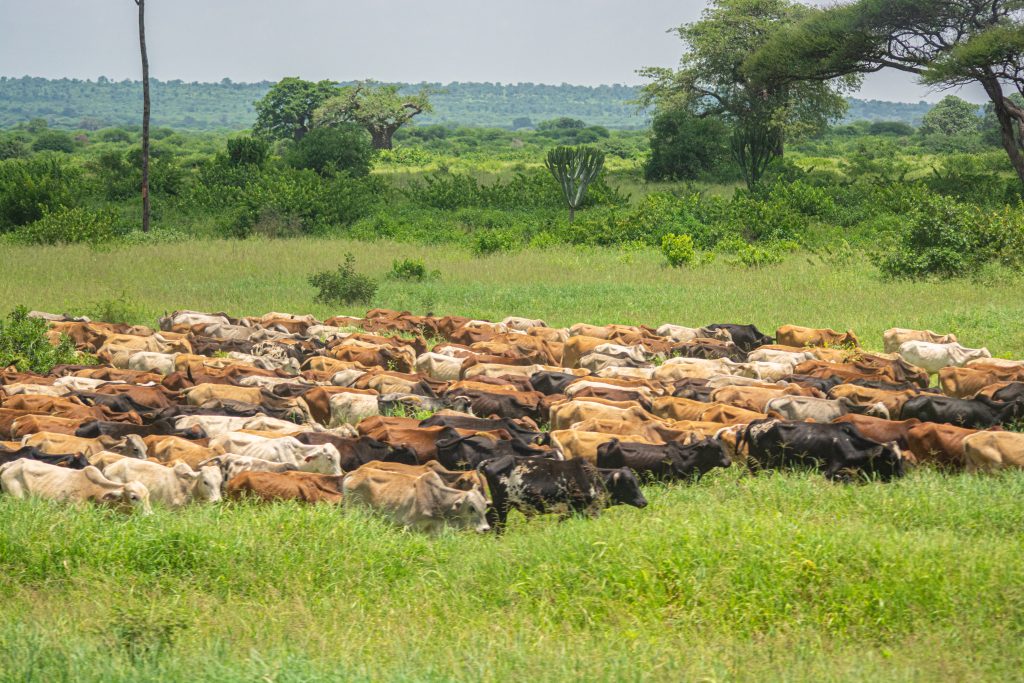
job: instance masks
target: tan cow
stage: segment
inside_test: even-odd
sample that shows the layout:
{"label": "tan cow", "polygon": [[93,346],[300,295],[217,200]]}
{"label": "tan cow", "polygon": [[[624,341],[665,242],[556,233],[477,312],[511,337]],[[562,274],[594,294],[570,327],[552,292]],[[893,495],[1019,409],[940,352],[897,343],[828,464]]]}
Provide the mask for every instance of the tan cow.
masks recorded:
{"label": "tan cow", "polygon": [[344,501],[347,506],[364,506],[382,514],[397,525],[430,533],[440,532],[445,526],[461,529],[468,528],[481,533],[491,529],[486,519],[487,503],[478,491],[462,491],[445,485],[437,473],[432,471],[416,477],[390,471],[361,467],[346,476],[343,482]]}
{"label": "tan cow", "polygon": [[853,331],[840,332],[830,329],[820,329],[804,327],[793,325],[784,325],[776,330],[776,344],[797,347],[859,347],[860,343]]}
{"label": "tan cow", "polygon": [[91,466],[78,471],[23,458],[0,466],[0,491],[17,499],[36,497],[64,502],[77,503],[91,502],[147,514],[151,512],[148,489],[141,482],[117,483],[106,478],[100,470]]}
{"label": "tan cow", "polygon": [[963,447],[966,460],[966,468],[968,472],[990,472],[1007,468],[1024,469],[1024,434],[1015,432],[999,431],[983,431],[967,436],[963,442]]}
{"label": "tan cow", "polygon": [[959,341],[955,334],[940,334],[927,330],[916,330],[904,328],[890,328],[883,333],[884,351],[888,353],[897,353],[904,342],[911,341],[924,341],[939,344],[955,343]]}
{"label": "tan cow", "polygon": [[579,458],[586,460],[592,464],[596,465],[597,453],[599,446],[612,440],[627,442],[658,445],[666,443],[661,438],[651,439],[642,436],[582,431],[574,429],[552,431],[550,435],[553,445],[560,450],[566,459]]}
{"label": "tan cow", "polygon": [[662,422],[660,419],[644,410],[636,404],[624,404],[614,405],[610,402],[597,399],[577,399],[558,402],[551,406],[549,422],[552,430],[568,429],[572,424],[591,418],[609,417],[639,423],[651,421]]}
{"label": "tan cow", "polygon": [[123,438],[116,438],[104,435],[96,438],[84,438],[71,435],[46,432],[42,432],[25,436],[22,440],[22,445],[35,447],[45,453],[52,454],[76,454],[93,455],[105,450],[140,459],[144,459],[147,455],[146,446],[141,437],[133,434]]}

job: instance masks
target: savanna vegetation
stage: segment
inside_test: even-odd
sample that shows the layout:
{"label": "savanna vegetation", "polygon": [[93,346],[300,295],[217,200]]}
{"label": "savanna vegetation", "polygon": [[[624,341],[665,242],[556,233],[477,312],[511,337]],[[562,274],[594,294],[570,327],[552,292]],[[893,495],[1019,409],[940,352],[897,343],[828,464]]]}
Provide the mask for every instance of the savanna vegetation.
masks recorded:
{"label": "savanna vegetation", "polygon": [[[879,350],[883,329],[898,326],[949,332],[1000,357],[1024,358],[1024,221],[1021,164],[1021,3],[1009,0],[859,0],[821,9],[781,0],[715,0],[699,21],[678,28],[684,56],[677,69],[648,69],[646,88],[309,82],[191,84],[154,81],[150,159],[151,231],[140,231],[142,172],[138,84],[0,78],[0,301],[116,322],[147,323],[173,309],[312,313],[323,319],[379,307],[492,319],[524,314],[552,324],[752,322],[767,331],[788,323],[856,330],[868,349]],[[514,520],[504,537],[406,534],[365,515],[287,505],[229,505],[142,517],[0,499],[0,680],[31,680],[539,680],[1013,680],[1024,670],[1023,476],[950,476],[922,467],[897,483],[839,486],[802,474],[745,476],[732,467],[693,484],[647,486],[648,509],[613,508],[598,520]],[[983,106],[951,95],[933,107],[850,100],[864,73],[887,68],[906,70],[939,87],[980,82],[989,100]],[[0,365],[82,361],[68,345],[40,348],[41,328],[19,308],[0,325]]]}

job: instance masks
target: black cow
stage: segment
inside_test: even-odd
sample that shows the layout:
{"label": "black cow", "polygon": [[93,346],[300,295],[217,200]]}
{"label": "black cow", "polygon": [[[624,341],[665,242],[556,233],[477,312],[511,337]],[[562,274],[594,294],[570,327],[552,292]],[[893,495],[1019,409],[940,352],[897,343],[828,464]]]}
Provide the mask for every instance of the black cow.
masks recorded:
{"label": "black cow", "polygon": [[500,529],[505,525],[509,509],[516,508],[529,517],[537,514],[558,513],[563,517],[576,513],[580,513],[596,516],[605,506],[620,503],[641,507],[647,506],[636,477],[628,468],[600,470],[582,459],[556,460],[506,455],[480,464],[478,469],[486,478],[493,502],[493,509],[487,514],[493,528]]}
{"label": "black cow", "polygon": [[437,413],[419,423],[419,427],[445,426],[460,429],[478,431],[486,431],[505,430],[515,439],[519,440],[523,445],[528,445],[541,435],[540,431],[525,426],[519,421],[506,418],[482,418],[466,414]]}
{"label": "black cow", "polygon": [[868,439],[850,423],[826,423],[788,422],[768,419],[752,422],[741,434],[737,450],[742,451],[745,444],[752,468],[791,469],[813,467],[832,480],[850,481],[850,471],[857,470],[867,475],[876,475],[884,482],[904,475],[904,461],[898,447],[893,444],[882,444]]}
{"label": "black cow", "polygon": [[704,379],[688,378],[674,382],[674,388],[672,396],[685,398],[705,402],[711,402],[711,393],[718,387],[712,387],[708,386],[708,380]]}
{"label": "black cow", "polygon": [[172,422],[166,419],[159,419],[147,425],[137,425],[128,423],[94,420],[82,424],[75,430],[75,437],[94,438],[104,435],[120,438],[133,434],[141,436],[160,435],[174,435],[190,439],[204,438],[207,434],[198,426],[185,430],[179,431]]}
{"label": "black cow", "polygon": [[566,387],[572,382],[579,378],[574,374],[551,371],[539,371],[530,376],[530,384],[536,390],[546,395],[563,394]]}
{"label": "black cow", "polygon": [[742,350],[747,353],[761,346],[772,344],[775,342],[774,338],[766,335],[757,329],[755,325],[730,324],[726,323],[719,324],[708,325],[706,328],[713,331],[721,329],[727,330],[732,337],[732,341]]}
{"label": "black cow", "polygon": [[832,388],[842,383],[841,378],[834,376],[826,378],[821,378],[804,375],[793,374],[782,377],[782,381],[784,381],[802,386],[816,389],[827,395]]}
{"label": "black cow", "polygon": [[553,451],[549,449],[532,446],[517,439],[497,439],[484,435],[476,435],[462,436],[452,430],[451,434],[445,433],[443,437],[437,441],[437,460],[446,468],[452,470],[467,470],[476,468],[485,461],[508,455],[527,457],[550,457]]}
{"label": "black cow", "polygon": [[39,461],[45,463],[79,470],[89,466],[89,462],[85,454],[47,454],[34,447],[25,446],[15,451],[0,450],[0,465],[15,461],[22,458]]}
{"label": "black cow", "polygon": [[971,399],[961,399],[938,395],[922,395],[913,397],[903,405],[900,418],[904,420],[914,418],[927,422],[945,423],[972,429],[986,429],[993,426],[1009,423],[1020,419],[1024,412],[1024,403],[1015,401],[1008,402],[996,401],[984,396]]}
{"label": "black cow", "polygon": [[1024,402],[1024,382],[1012,382],[993,393],[992,398],[996,401],[1009,402],[1013,401]]}
{"label": "black cow", "polygon": [[294,437],[305,445],[333,444],[341,455],[341,468],[346,472],[351,471],[370,461],[379,461],[415,465],[419,464],[414,452],[406,446],[392,446],[368,436],[361,436],[357,438],[348,438],[325,432],[304,431]]}
{"label": "black cow", "polygon": [[721,442],[714,439],[706,439],[687,445],[677,442],[660,445],[624,442],[614,439],[599,446],[597,453],[597,466],[604,468],[616,468],[627,467],[632,469],[642,476],[665,480],[686,479],[698,479],[707,472],[717,467],[728,468],[732,464]]}

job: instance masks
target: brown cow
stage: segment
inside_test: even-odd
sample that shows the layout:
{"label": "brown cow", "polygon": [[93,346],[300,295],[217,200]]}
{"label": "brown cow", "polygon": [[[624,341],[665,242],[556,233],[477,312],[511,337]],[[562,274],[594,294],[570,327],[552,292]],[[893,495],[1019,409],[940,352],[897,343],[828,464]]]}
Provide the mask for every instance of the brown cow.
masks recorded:
{"label": "brown cow", "polygon": [[971,435],[979,433],[979,430],[969,429],[946,424],[924,422],[919,425],[912,427],[907,433],[908,446],[919,462],[933,464],[942,468],[958,470],[964,469],[966,462],[964,447],[964,440]]}
{"label": "brown cow", "polygon": [[959,398],[971,398],[988,387],[998,383],[1024,380],[1024,368],[1014,368],[987,365],[983,366],[961,367],[950,366],[940,369],[938,374],[940,387],[945,395]]}
{"label": "brown cow", "polygon": [[923,423],[915,418],[901,421],[891,420],[865,415],[851,413],[838,418],[834,422],[845,422],[853,424],[865,437],[880,443],[896,442],[900,447],[905,457],[912,462],[918,462],[910,446],[908,433],[910,429]]}
{"label": "brown cow", "polygon": [[284,500],[293,500],[308,503],[317,503],[324,502],[338,505],[342,500],[342,483],[345,475],[329,475],[297,471],[277,472],[244,471],[227,482],[226,491],[228,498],[236,500],[246,497],[253,497],[270,502]]}
{"label": "brown cow", "polygon": [[884,405],[890,415],[898,416],[902,409],[903,404],[921,392],[912,389],[897,391],[871,388],[852,384],[840,384],[830,389],[829,396],[834,399],[847,398],[853,405],[867,408],[879,404]]}
{"label": "brown cow", "polygon": [[776,330],[776,344],[797,347],[859,347],[860,343],[853,331],[840,332],[830,329],[820,329],[789,325],[784,325]]}
{"label": "brown cow", "polygon": [[982,431],[967,437],[963,443],[966,460],[966,467],[968,472],[989,472],[1007,468],[1024,469],[1024,434],[1013,432]]}

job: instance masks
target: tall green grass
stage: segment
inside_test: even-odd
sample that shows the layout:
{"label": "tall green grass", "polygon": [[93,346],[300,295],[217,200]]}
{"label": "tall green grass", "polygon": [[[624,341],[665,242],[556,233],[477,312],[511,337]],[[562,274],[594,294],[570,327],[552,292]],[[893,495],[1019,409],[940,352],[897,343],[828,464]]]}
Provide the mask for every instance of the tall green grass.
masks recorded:
{"label": "tall green grass", "polygon": [[599,519],[514,521],[503,538],[450,533],[434,539],[393,529],[365,513],[292,505],[227,505],[130,519],[102,511],[0,499],[0,679],[21,681],[476,680],[1012,680],[1024,670],[1024,545],[1020,540],[1024,475],[986,478],[921,472],[893,485],[839,486],[812,475],[748,477],[724,470],[695,485],[648,487],[649,509],[613,508]]}
{"label": "tall green grass", "polygon": [[[365,313],[365,308],[313,304],[314,290],[306,281],[310,273],[339,266],[348,250],[357,256],[357,269],[381,280],[373,306],[498,319],[510,314],[542,317],[554,326],[577,322],[703,325],[712,322],[754,323],[768,332],[785,323],[856,330],[866,347],[880,350],[882,330],[897,326],[956,332],[967,346],[987,345],[994,354],[1024,357],[1024,302],[1021,275],[991,270],[982,281],[884,282],[869,263],[860,259],[830,263],[812,255],[796,254],[780,265],[751,270],[721,257],[713,264],[693,269],[667,269],[662,256],[653,250],[628,251],[562,247],[477,258],[467,251],[451,247],[336,240],[210,241],[132,246],[102,252],[85,247],[4,247],[0,252],[0,301],[59,312],[94,310],[97,302],[121,298],[153,319],[164,312],[185,307],[253,315],[271,310],[314,313],[319,316]],[[440,279],[418,284],[384,278],[395,258],[415,258],[441,273]]]}

